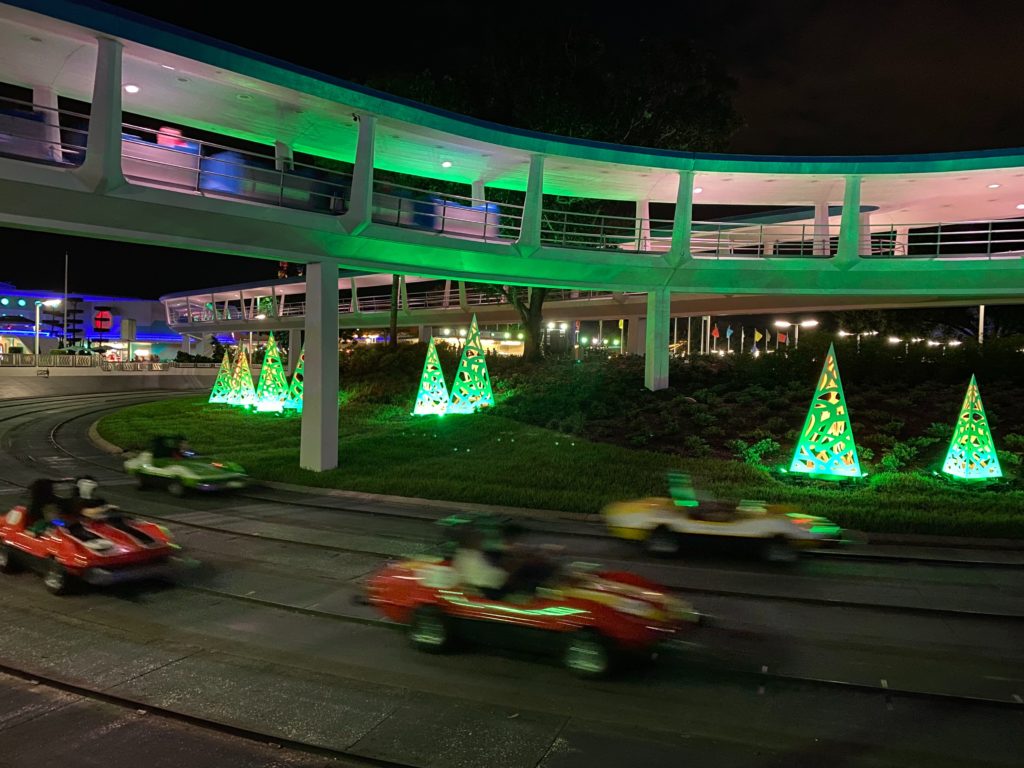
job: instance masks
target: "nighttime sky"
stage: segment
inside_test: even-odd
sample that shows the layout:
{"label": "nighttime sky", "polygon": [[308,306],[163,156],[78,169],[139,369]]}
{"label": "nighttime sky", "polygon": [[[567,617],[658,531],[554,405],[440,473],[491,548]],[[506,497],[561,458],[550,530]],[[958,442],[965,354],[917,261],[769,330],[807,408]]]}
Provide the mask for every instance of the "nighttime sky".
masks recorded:
{"label": "nighttime sky", "polygon": [[[198,13],[194,4],[121,2],[115,4],[337,76],[358,81],[387,71],[426,64],[455,76],[492,37],[528,35],[536,10],[548,25],[589,27],[630,56],[643,36],[669,39],[695,38],[736,82],[734,103],[744,125],[731,140],[730,151],[764,154],[858,154],[942,151],[1024,146],[1024,74],[1019,37],[1024,25],[1024,4],[1000,0],[862,3],[803,0],[764,2],[717,1],[700,3],[675,2],[663,10],[596,15],[596,3],[531,5],[422,3],[405,10],[401,4],[364,5],[381,9],[362,24],[351,23],[345,14],[331,11],[332,23],[313,23],[324,12],[322,3],[290,3],[294,24],[266,15],[231,18]],[[64,250],[72,254],[72,290],[152,296],[181,289],[274,277],[275,263],[176,251],[172,261],[167,250],[0,229],[0,242],[7,257],[1,279],[25,287],[57,287],[53,276],[62,273]],[[162,265],[143,284],[130,266],[133,255]]]}

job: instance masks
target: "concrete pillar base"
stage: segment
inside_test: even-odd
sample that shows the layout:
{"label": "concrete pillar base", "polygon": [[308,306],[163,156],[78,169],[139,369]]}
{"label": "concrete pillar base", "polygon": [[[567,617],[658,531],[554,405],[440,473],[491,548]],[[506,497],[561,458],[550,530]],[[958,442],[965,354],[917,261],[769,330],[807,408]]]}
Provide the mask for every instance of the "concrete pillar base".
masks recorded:
{"label": "concrete pillar base", "polygon": [[648,293],[648,311],[644,336],[645,348],[645,386],[650,390],[655,391],[667,388],[669,383],[669,336],[671,293],[666,289],[660,289]]}

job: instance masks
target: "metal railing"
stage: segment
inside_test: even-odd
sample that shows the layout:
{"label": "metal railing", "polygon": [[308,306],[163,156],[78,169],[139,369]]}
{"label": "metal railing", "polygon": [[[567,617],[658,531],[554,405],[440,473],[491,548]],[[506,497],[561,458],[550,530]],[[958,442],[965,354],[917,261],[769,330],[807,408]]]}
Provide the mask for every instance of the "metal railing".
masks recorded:
{"label": "metal railing", "polygon": [[444,194],[434,191],[375,179],[372,218],[374,222],[409,228],[432,231],[454,237],[486,241],[510,242],[518,237],[522,222],[523,206],[503,202],[500,207],[495,203],[462,195]]}
{"label": "metal railing", "polygon": [[0,97],[0,155],[30,162],[67,167],[79,167],[84,160],[88,133],[89,115],[68,110],[56,109],[34,104],[30,101]]}
{"label": "metal railing", "polygon": [[721,221],[694,221],[691,228],[690,251],[693,258],[754,258],[777,257],[800,258],[828,258],[836,253],[839,230],[839,224],[830,224],[819,229],[812,223],[766,223],[755,221],[747,222],[732,219]]}
{"label": "metal railing", "polygon": [[975,259],[1005,259],[1024,258],[1024,218],[1012,219],[901,225],[899,229],[873,233],[871,253],[862,255],[875,258],[911,258],[952,260]]}
{"label": "metal railing", "polygon": [[592,214],[542,209],[541,243],[545,245],[581,249],[598,249],[645,253],[663,252],[669,249],[673,221],[668,220]]}

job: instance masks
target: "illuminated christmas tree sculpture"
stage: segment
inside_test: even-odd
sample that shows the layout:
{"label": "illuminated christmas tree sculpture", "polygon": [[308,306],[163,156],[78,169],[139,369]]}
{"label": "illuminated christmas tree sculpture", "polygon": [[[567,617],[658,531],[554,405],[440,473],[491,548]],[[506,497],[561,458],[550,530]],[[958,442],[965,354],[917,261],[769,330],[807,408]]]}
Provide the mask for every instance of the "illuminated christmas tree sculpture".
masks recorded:
{"label": "illuminated christmas tree sculpture", "polygon": [[304,375],[304,346],[301,352],[295,369],[293,373],[284,407],[301,413],[303,409]]}
{"label": "illuminated christmas tree sculpture", "polygon": [[837,365],[834,346],[830,345],[810,408],[792,460],[790,471],[828,478],[861,477],[862,473]]}
{"label": "illuminated christmas tree sculpture", "polygon": [[448,413],[471,413],[494,404],[493,397],[484,351],[481,344],[477,320],[474,314],[453,384]]}
{"label": "illuminated christmas tree sculpture", "polygon": [[976,380],[972,375],[942,470],[943,473],[959,479],[971,481],[997,479],[1002,477],[1001,469]]}
{"label": "illuminated christmas tree sculpture", "polygon": [[232,370],[231,387],[228,399],[228,404],[249,407],[255,402],[255,392],[247,353],[244,347],[241,347],[237,356]]}
{"label": "illuminated christmas tree sculpture", "polygon": [[443,415],[449,410],[449,396],[435,345],[434,339],[430,338],[429,345],[414,409],[414,415]]}
{"label": "illuminated christmas tree sculpture", "polygon": [[226,348],[223,354],[219,371],[208,401],[210,403],[227,403],[231,388],[232,366],[229,354]]}
{"label": "illuminated christmas tree sculpture", "polygon": [[289,392],[289,384],[281,360],[280,350],[271,331],[268,339],[258,384],[255,395],[255,403],[257,411],[268,412],[282,412]]}

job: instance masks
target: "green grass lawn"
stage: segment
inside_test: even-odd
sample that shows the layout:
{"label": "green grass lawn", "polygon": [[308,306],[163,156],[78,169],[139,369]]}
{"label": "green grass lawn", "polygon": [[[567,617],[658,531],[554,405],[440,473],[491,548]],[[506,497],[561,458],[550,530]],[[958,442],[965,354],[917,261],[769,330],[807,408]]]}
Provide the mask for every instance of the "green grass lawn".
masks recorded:
{"label": "green grass lawn", "polygon": [[298,468],[299,418],[249,413],[224,405],[207,405],[203,396],[133,406],[104,418],[98,427],[102,437],[128,450],[143,448],[155,434],[186,434],[197,451],[238,461],[256,478],[377,493],[592,513],[611,500],[664,493],[663,472],[674,467],[691,473],[699,490],[720,498],[749,498],[802,503],[809,512],[825,515],[844,526],[867,531],[1024,538],[1024,491],[999,492],[959,486],[916,474],[878,475],[862,485],[830,484],[795,486],[783,483],[742,462],[717,459],[690,459],[588,441],[508,419],[494,413],[471,416],[412,417],[404,407],[343,402],[339,417],[340,432],[339,469],[316,474]]}

